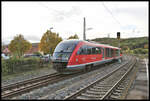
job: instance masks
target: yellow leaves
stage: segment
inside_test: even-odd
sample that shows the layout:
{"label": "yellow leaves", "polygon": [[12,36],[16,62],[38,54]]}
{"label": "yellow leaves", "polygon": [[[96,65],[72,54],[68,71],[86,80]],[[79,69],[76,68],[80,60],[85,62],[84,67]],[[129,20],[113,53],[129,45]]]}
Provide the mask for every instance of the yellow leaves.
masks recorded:
{"label": "yellow leaves", "polygon": [[21,56],[28,50],[32,47],[31,43],[24,39],[23,35],[19,34],[20,35],[15,36],[13,40],[11,42],[8,47],[8,48],[14,55],[15,53],[20,57]]}
{"label": "yellow leaves", "polygon": [[61,41],[62,41],[62,38],[58,36],[60,35],[58,34],[57,34],[48,30],[47,30],[46,34],[45,32],[40,41],[39,47],[40,51],[42,51],[47,54],[49,53],[52,54],[57,44]]}
{"label": "yellow leaves", "polygon": [[144,47],[146,49],[148,49],[148,44],[145,44]]}
{"label": "yellow leaves", "polygon": [[67,39],[79,39],[78,35],[76,33],[74,36],[71,36]]}

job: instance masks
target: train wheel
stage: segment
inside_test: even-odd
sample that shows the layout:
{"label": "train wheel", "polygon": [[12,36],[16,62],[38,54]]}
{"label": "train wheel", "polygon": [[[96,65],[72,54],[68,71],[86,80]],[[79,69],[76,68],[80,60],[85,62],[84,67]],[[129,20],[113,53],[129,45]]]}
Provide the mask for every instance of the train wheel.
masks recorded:
{"label": "train wheel", "polygon": [[86,67],[86,71],[90,71],[92,69],[92,65],[87,65]]}

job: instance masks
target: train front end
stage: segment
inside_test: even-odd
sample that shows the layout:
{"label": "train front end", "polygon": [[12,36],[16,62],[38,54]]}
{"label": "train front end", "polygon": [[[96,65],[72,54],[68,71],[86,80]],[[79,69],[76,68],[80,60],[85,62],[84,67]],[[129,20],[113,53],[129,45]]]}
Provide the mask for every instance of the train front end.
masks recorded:
{"label": "train front end", "polygon": [[54,69],[58,72],[62,74],[69,74],[73,72],[67,68],[67,65],[70,58],[72,54],[78,43],[78,41],[70,40],[65,40],[67,41],[63,41],[58,44],[55,49],[53,55],[52,64],[53,62],[53,69]]}

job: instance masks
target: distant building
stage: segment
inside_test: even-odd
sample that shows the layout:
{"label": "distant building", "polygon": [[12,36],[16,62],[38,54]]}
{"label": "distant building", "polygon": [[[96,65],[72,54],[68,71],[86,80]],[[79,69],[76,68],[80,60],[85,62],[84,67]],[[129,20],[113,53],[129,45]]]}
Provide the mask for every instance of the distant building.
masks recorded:
{"label": "distant building", "polygon": [[[44,53],[40,51],[38,47],[38,44],[40,43],[32,43],[32,45],[31,49],[30,49],[26,52],[23,54],[33,54],[35,52],[40,52],[42,54]],[[8,45],[4,45],[6,46],[3,46],[2,54],[3,53],[6,55],[10,55],[11,53],[12,52],[8,49]]]}
{"label": "distant building", "polygon": [[33,54],[35,52],[40,52],[42,54],[44,53],[40,51],[38,47],[38,44],[40,43],[32,43],[32,48],[26,52],[24,53],[27,54]]}
{"label": "distant building", "polygon": [[4,45],[6,46],[2,46],[4,47],[2,51],[2,53],[4,53],[6,55],[10,55],[11,53],[12,52],[8,49],[8,45]]}

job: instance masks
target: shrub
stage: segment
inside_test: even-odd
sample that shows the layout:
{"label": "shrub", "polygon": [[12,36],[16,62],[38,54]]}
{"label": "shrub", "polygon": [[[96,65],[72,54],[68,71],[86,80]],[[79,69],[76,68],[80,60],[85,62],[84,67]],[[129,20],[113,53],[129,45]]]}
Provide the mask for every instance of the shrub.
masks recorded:
{"label": "shrub", "polygon": [[33,54],[41,56],[43,55],[39,52],[34,52]]}
{"label": "shrub", "polygon": [[9,72],[8,69],[7,63],[6,63],[4,59],[2,59],[2,65],[1,63],[2,67],[2,72],[3,74],[7,74]]}
{"label": "shrub", "polygon": [[17,72],[21,72],[25,70],[30,70],[34,68],[40,68],[40,64],[39,66],[40,62],[40,58],[33,57],[27,58],[22,58],[18,59],[18,58],[13,57],[7,60],[2,59],[2,74],[9,74]]}

